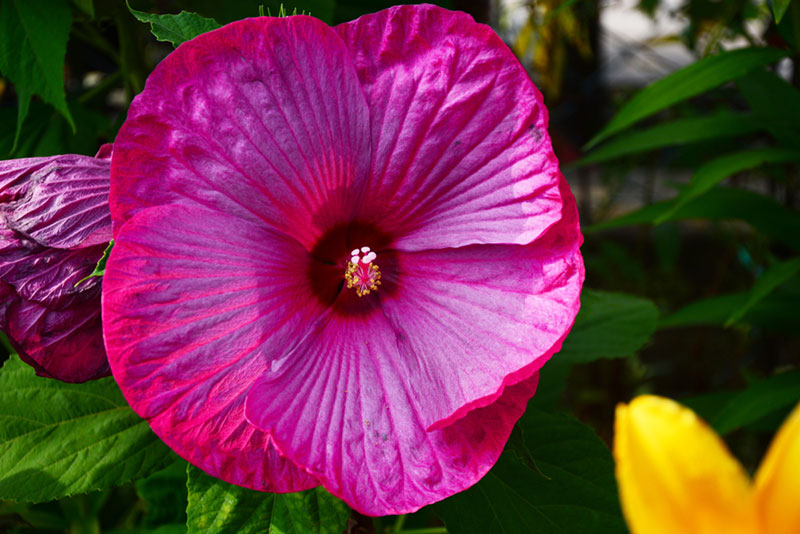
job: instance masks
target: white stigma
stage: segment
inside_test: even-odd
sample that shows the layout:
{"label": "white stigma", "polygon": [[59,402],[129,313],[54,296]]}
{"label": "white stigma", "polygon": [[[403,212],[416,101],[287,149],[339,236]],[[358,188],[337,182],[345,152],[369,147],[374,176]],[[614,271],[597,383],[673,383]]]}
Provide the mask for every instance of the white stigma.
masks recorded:
{"label": "white stigma", "polygon": [[373,251],[371,251],[370,247],[365,246],[358,249],[353,249],[350,254],[350,262],[356,265],[360,262],[365,264],[369,264],[373,262],[377,258],[377,254]]}

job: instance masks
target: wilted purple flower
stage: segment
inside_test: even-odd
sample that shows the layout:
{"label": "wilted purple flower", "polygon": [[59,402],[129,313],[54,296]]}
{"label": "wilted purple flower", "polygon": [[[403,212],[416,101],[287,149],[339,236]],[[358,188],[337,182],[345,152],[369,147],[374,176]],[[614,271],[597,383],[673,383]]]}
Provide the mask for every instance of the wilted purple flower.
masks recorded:
{"label": "wilted purple flower", "polygon": [[68,155],[0,161],[0,330],[6,333],[22,359],[36,368],[37,374],[70,382],[81,382],[110,374],[103,344],[100,316],[100,277],[79,282],[93,271],[111,237],[111,220],[108,204],[111,146],[106,144],[96,157]]}
{"label": "wilted purple flower", "polygon": [[310,17],[260,18],[237,22],[183,44],[157,67],[133,105],[115,143],[110,196],[116,243],[107,267],[103,295],[104,329],[113,372],[130,404],[176,452],[216,477],[256,489],[290,492],[319,483],[363,513],[376,515],[409,512],[473,485],[492,467],[536,386],[539,368],[559,348],[577,313],[583,268],[575,203],[558,168],[546,131],[547,115],[539,94],[518,62],[491,29],[466,16],[431,6],[401,6],[332,28]]}

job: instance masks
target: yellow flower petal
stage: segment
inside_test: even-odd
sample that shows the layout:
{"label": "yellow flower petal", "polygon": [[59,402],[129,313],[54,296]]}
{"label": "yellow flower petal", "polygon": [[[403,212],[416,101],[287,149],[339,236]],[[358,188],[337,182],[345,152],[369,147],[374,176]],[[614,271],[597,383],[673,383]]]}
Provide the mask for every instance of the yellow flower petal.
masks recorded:
{"label": "yellow flower petal", "polygon": [[755,497],[757,512],[760,518],[763,532],[771,534],[800,534],[800,403],[783,425],[776,436],[756,475],[755,486]]}
{"label": "yellow flower petal", "polygon": [[617,464],[616,471],[623,511],[632,534],[671,534],[680,533],[703,534],[753,534],[757,532],[750,482],[741,465],[732,457],[719,437],[690,410],[668,399],[652,396],[636,397],[629,405],[618,405],[616,413],[614,451]]}

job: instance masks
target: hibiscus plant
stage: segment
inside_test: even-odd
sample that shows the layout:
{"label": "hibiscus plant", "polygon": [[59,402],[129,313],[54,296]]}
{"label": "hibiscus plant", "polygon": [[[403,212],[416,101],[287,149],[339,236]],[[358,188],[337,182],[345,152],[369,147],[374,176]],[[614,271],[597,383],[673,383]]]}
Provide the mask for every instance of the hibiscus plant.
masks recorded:
{"label": "hibiscus plant", "polygon": [[[306,533],[419,534],[633,532],[798,532],[800,519],[791,503],[800,492],[800,411],[780,425],[800,398],[796,327],[800,219],[794,209],[800,154],[800,94],[774,67],[788,61],[800,70],[800,4],[774,1],[763,16],[782,37],[780,47],[754,46],[712,54],[637,92],[584,147],[585,157],[567,169],[552,147],[550,113],[534,79],[495,30],[452,5],[365,6],[321,0],[295,6],[202,2],[104,2],[97,0],[0,0],[0,342],[0,530],[9,532]],[[677,147],[679,161],[698,161],[689,181],[673,198],[581,228],[577,204],[564,173],[623,168],[645,155]],[[749,271],[698,299],[662,291],[661,281],[679,273],[674,258],[684,220],[744,220],[744,225],[720,223],[723,248]],[[725,339],[686,375],[669,341],[701,323]],[[753,483],[695,411],[723,435],[738,430],[746,468],[781,428]],[[751,168],[770,173],[786,197],[718,184]],[[651,268],[613,241],[637,223],[662,264]],[[695,101],[709,92],[724,108],[708,115]],[[765,342],[778,352],[767,361],[752,361]],[[669,400],[642,392],[681,397],[687,408]],[[660,381],[671,373],[682,387]]]}

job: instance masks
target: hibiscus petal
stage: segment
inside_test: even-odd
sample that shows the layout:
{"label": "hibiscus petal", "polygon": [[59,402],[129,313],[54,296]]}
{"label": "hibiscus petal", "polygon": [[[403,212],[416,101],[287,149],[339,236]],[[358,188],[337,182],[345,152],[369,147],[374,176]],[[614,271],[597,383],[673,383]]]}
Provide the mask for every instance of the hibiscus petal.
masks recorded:
{"label": "hibiscus petal", "polygon": [[302,338],[305,328],[320,314],[325,304],[312,294],[305,275],[312,260],[300,244],[270,228],[194,206],[173,205],[146,209],[128,221],[118,233],[103,282],[103,310],[106,345],[114,376],[133,409],[148,420],[154,431],[178,454],[214,476],[250,488],[277,492],[296,491],[319,485],[317,481],[277,454],[267,435],[248,423],[243,415],[246,392],[265,368],[276,364],[273,359]]}
{"label": "hibiscus petal", "polygon": [[373,142],[371,175],[359,208],[359,219],[378,225],[387,233],[399,236],[394,246],[404,250],[420,250],[486,243],[526,244],[534,240],[559,218],[561,201],[558,190],[558,165],[546,130],[548,118],[541,96],[516,58],[490,27],[475,23],[469,15],[432,6],[397,6],[335,27],[349,48],[369,104]]}
{"label": "hibiscus petal", "polygon": [[313,333],[290,353],[283,366],[266,373],[258,380],[247,397],[246,414],[248,420],[272,435],[280,452],[316,476],[325,488],[360,512],[369,515],[408,513],[467,488],[478,481],[494,464],[503,448],[514,424],[524,411],[527,401],[535,391],[538,375],[507,389],[495,403],[476,410],[445,428],[429,433],[415,409],[409,386],[395,365],[398,357],[396,338],[391,326],[381,313],[341,315],[330,314],[315,326]]}
{"label": "hibiscus petal", "polygon": [[106,245],[99,245],[71,250],[51,248],[39,244],[10,229],[0,219],[0,253],[2,257],[0,264],[0,280],[12,285],[21,298],[39,303],[50,308],[61,308],[92,298],[96,300],[95,306],[99,309],[99,278],[90,279],[80,284],[77,283],[90,274],[103,254]]}
{"label": "hibiscus petal", "polygon": [[584,267],[579,248],[582,241],[578,226],[577,211],[563,176],[560,180],[561,194],[565,200],[561,219],[536,241],[528,245],[475,245],[460,248],[385,255],[380,262],[386,291],[380,290],[377,295],[384,311],[398,337],[399,357],[397,365],[412,391],[412,398],[423,422],[430,429],[441,428],[473,409],[493,402],[502,392],[504,387],[526,378],[540,368],[561,346],[574,321],[580,305],[579,296],[584,277]]}
{"label": "hibiscus petal", "polygon": [[8,312],[11,306],[15,304],[18,297],[12,286],[0,280],[0,331],[7,332],[8,316]]}
{"label": "hibiscus petal", "polygon": [[104,245],[73,250],[47,248],[22,237],[0,221],[0,284],[7,296],[0,295],[5,300],[0,321],[0,329],[5,332],[22,359],[34,367],[39,375],[69,382],[82,382],[111,374],[103,345],[100,317],[100,279],[88,280],[76,288],[74,284],[90,273],[103,251]]}
{"label": "hibiscus petal", "polygon": [[546,236],[531,245],[480,245],[454,249],[397,255],[397,265],[389,268],[384,284],[396,283],[397,291],[379,293],[383,309],[396,334],[399,351],[398,372],[409,385],[412,399],[426,428],[442,428],[474,408],[490,404],[502,393],[504,387],[528,377],[540,368],[558,350],[572,325],[580,305],[579,297],[583,274],[583,264],[575,243],[571,251],[550,247],[553,242]]}
{"label": "hibiscus petal", "polygon": [[92,272],[111,236],[111,222],[108,204],[110,164],[108,147],[97,158],[75,155],[0,161],[0,279],[2,284],[13,291],[13,299],[5,307],[2,327],[23,359],[35,368],[38,374],[70,382],[82,382],[110,374],[103,344],[100,317],[100,280],[93,279],[77,284]]}
{"label": "hibiscus petal", "polygon": [[0,162],[0,215],[8,227],[41,245],[63,249],[92,246],[107,243],[111,238],[111,220],[108,206],[110,163],[108,158],[104,159],[78,155],[61,155],[52,157],[20,159]]}
{"label": "hibiscus petal", "polygon": [[48,158],[25,158],[23,159],[17,159],[0,161],[0,202],[4,203],[15,200],[25,193],[31,182],[30,177],[33,173],[40,170],[47,165]]}
{"label": "hibiscus petal", "polygon": [[100,309],[100,285],[86,294],[86,300],[63,309],[50,309],[40,304],[19,298],[7,310],[7,332],[10,340],[22,359],[35,368],[38,375],[70,382],[82,382],[108,376],[110,371],[103,343]]}
{"label": "hibiscus petal", "polygon": [[347,50],[339,37],[320,20],[299,16],[286,18],[264,17],[239,21],[200,36],[184,44],[162,61],[149,77],[144,91],[135,99],[114,146],[111,208],[116,233],[123,222],[144,207],[176,202],[195,203],[281,230],[310,248],[322,230],[349,219],[355,187],[368,171],[370,148],[367,106]]}

